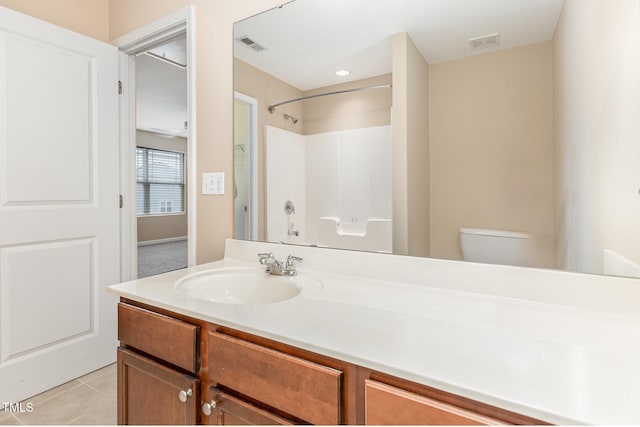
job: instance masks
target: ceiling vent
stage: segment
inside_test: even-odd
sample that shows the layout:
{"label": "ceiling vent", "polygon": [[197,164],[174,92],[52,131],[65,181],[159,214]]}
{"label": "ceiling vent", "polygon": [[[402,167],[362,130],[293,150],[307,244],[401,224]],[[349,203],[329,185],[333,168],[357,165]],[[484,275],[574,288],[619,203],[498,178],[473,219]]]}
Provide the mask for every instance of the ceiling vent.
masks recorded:
{"label": "ceiling vent", "polygon": [[493,34],[487,35],[479,37],[469,39],[469,43],[472,50],[484,49],[485,48],[496,47],[500,45],[500,33],[495,33]]}
{"label": "ceiling vent", "polygon": [[246,36],[241,36],[234,39],[253,49],[258,52],[268,49],[255,41],[248,36],[244,35]]}

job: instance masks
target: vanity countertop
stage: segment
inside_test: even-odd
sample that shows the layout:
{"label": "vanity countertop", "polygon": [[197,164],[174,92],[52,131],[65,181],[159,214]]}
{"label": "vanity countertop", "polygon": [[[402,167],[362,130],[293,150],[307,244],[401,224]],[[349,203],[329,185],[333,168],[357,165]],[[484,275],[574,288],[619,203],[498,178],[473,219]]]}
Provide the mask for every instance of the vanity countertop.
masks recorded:
{"label": "vanity countertop", "polygon": [[[116,295],[261,336],[437,388],[555,424],[640,424],[640,284],[635,280],[499,266],[473,265],[458,262],[321,249],[228,240],[224,260],[111,286],[110,291]],[[291,253],[305,257],[299,275],[308,275],[322,281],[322,289],[277,304],[237,305],[206,302],[189,298],[175,288],[175,282],[189,274],[220,268],[259,267],[255,253],[280,250],[280,259]]]}

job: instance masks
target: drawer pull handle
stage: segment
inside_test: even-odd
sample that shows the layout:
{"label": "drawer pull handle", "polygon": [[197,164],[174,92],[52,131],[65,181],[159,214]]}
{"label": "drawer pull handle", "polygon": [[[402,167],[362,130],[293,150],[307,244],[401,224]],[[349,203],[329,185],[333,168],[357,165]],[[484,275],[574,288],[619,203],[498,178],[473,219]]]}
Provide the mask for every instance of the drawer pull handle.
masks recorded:
{"label": "drawer pull handle", "polygon": [[189,397],[193,395],[193,393],[192,389],[188,389],[186,390],[181,390],[178,394],[178,395],[180,402],[185,403],[186,403]]}
{"label": "drawer pull handle", "polygon": [[217,404],[215,400],[210,401],[212,402],[207,402],[203,403],[202,407],[202,411],[204,415],[209,416],[212,414],[214,408],[215,409],[217,405]]}

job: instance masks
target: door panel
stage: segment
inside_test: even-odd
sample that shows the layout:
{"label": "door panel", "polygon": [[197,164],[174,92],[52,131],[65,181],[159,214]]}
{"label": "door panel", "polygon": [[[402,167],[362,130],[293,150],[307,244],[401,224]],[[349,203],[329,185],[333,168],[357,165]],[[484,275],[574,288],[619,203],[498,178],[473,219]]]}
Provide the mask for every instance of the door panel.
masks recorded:
{"label": "door panel", "polygon": [[[8,83],[6,99],[7,109],[7,137],[5,141],[7,168],[7,201],[11,204],[53,202],[64,204],[71,202],[90,202],[93,170],[91,155],[95,150],[96,136],[91,117],[91,96],[96,77],[92,75],[93,61],[91,57],[47,43],[7,34],[4,38],[4,53],[7,63],[5,70]],[[38,125],[33,122],[37,117]]]}
{"label": "door panel", "polygon": [[0,8],[0,157],[0,395],[3,401],[16,402],[116,361],[116,297],[107,294],[105,287],[119,281],[118,141],[117,48],[5,8]]}
{"label": "door panel", "polygon": [[[199,392],[200,383],[197,378],[187,375],[126,349],[118,349],[118,369],[119,373],[118,388],[118,424],[123,425],[194,425],[198,422]],[[183,403],[180,399],[180,391],[191,392]]]}
{"label": "door panel", "polygon": [[[0,273],[1,294],[5,295],[9,309],[2,311],[2,325],[7,325],[11,328],[1,328],[3,345],[1,359],[7,361],[34,351],[41,351],[46,348],[77,337],[94,332],[92,317],[95,307],[91,297],[93,282],[91,270],[94,263],[93,254],[94,238],[61,242],[18,246],[0,249],[0,263],[6,266]],[[68,268],[67,259],[74,259],[78,264],[76,268]],[[18,309],[12,307],[22,308],[38,306],[38,310]]]}

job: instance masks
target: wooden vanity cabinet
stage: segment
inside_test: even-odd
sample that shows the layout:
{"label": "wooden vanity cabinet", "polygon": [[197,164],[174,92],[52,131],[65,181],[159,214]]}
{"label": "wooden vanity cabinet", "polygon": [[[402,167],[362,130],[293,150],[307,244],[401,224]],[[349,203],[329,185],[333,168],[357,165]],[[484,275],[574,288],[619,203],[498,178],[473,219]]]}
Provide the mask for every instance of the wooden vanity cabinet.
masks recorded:
{"label": "wooden vanity cabinet", "polygon": [[198,372],[197,344],[199,327],[190,323],[132,305],[120,303],[118,307],[118,335],[121,345],[117,352],[118,378],[118,424],[151,425],[193,425],[199,421],[200,381],[197,376]]}
{"label": "wooden vanity cabinet", "polygon": [[260,337],[124,299],[119,305],[118,335],[122,345],[118,350],[118,424],[214,424],[227,425],[348,424],[393,425],[544,424],[540,421],[437,389]]}

